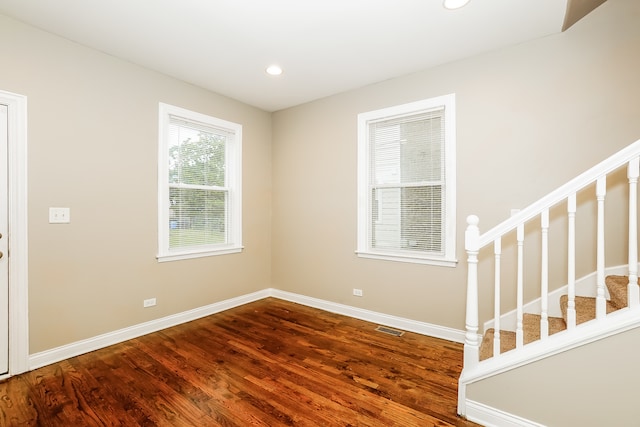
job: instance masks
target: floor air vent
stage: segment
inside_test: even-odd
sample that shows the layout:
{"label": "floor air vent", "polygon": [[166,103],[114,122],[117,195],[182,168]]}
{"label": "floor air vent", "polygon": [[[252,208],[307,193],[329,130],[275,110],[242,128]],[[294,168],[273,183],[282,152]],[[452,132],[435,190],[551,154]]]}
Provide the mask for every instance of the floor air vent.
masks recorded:
{"label": "floor air vent", "polygon": [[384,333],[395,336],[401,336],[405,333],[402,331],[382,326],[379,326],[374,330]]}

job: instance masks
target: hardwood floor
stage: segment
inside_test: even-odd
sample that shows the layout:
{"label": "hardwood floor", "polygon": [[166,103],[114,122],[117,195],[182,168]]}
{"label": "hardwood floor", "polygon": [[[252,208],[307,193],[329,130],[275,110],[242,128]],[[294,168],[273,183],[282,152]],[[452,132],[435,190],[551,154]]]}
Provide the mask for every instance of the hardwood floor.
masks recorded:
{"label": "hardwood floor", "polygon": [[462,365],[462,345],[411,333],[396,337],[375,331],[377,325],[272,298],[269,298],[70,359],[8,379],[0,384],[0,426],[372,426],[476,426],[456,416],[457,381]]}

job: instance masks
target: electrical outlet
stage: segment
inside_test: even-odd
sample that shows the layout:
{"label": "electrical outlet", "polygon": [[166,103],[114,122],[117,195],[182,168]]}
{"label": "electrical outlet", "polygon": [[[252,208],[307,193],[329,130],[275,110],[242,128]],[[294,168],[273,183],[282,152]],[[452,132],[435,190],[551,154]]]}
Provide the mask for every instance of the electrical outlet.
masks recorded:
{"label": "electrical outlet", "polygon": [[148,299],[145,299],[143,302],[143,307],[146,308],[151,307],[156,305],[156,298],[152,298]]}
{"label": "electrical outlet", "polygon": [[353,288],[353,295],[356,296],[361,297],[363,296],[363,292],[362,289]]}
{"label": "electrical outlet", "polygon": [[49,223],[70,223],[70,208],[49,207]]}

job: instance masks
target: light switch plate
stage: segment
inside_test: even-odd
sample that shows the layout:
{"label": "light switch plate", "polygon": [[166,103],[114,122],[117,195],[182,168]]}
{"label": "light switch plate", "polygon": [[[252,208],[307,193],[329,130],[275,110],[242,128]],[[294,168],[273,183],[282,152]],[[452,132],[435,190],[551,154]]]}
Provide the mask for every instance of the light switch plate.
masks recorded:
{"label": "light switch plate", "polygon": [[70,223],[70,208],[49,207],[49,223]]}

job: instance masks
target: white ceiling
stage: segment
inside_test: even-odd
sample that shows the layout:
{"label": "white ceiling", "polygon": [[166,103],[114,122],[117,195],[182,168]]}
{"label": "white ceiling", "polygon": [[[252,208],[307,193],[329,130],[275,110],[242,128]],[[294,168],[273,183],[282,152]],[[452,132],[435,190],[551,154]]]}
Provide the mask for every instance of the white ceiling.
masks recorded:
{"label": "white ceiling", "polygon": [[[453,11],[444,9],[440,0],[0,0],[0,13],[85,45],[269,111],[275,111],[345,91],[499,48],[556,33],[561,31],[568,0],[473,0],[464,8]],[[265,68],[275,62],[284,68],[284,74],[276,78],[265,73]]]}

